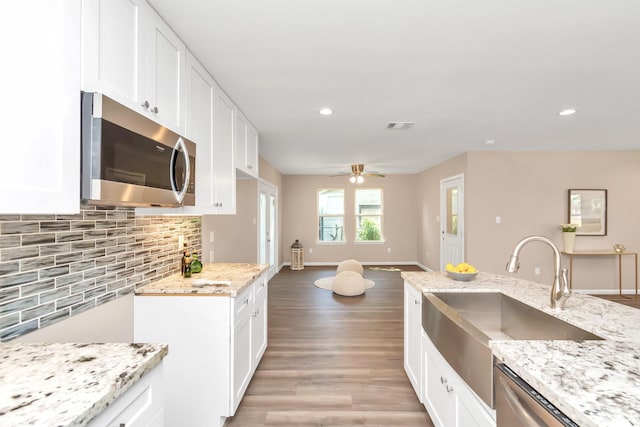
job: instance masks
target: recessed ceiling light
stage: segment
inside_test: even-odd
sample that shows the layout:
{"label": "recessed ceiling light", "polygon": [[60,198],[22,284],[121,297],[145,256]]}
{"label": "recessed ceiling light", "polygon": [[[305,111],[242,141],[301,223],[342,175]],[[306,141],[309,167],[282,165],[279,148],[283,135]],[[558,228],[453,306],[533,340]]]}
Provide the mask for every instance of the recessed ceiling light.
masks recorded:
{"label": "recessed ceiling light", "polygon": [[575,114],[578,111],[574,109],[566,109],[559,112],[558,115],[563,116],[567,116]]}
{"label": "recessed ceiling light", "polygon": [[333,114],[333,113],[332,109],[328,108],[325,107],[325,108],[320,109],[319,113],[322,115],[327,116]]}

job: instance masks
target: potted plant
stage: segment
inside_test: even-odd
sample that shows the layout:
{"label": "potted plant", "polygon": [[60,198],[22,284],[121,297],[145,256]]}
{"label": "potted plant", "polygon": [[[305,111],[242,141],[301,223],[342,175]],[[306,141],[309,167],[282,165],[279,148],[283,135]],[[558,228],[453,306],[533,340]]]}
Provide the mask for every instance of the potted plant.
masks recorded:
{"label": "potted plant", "polygon": [[576,231],[578,226],[575,224],[561,224],[561,228],[563,233],[563,237],[564,251],[567,252],[573,252],[574,250]]}

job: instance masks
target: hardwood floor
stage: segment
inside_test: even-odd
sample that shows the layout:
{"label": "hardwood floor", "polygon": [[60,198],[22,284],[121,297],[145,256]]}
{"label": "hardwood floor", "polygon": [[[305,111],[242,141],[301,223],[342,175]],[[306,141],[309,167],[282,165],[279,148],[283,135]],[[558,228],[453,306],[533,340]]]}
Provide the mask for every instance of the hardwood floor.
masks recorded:
{"label": "hardwood floor", "polygon": [[[230,426],[433,426],[426,411],[417,398],[404,371],[403,362],[403,282],[398,271],[388,271],[365,268],[365,276],[375,281],[375,287],[356,297],[342,297],[312,285],[317,278],[335,275],[335,268],[306,267],[303,271],[291,271],[286,267],[269,282],[269,344],[264,356],[234,417],[226,423]],[[406,270],[420,270],[416,267],[402,266]]]}
{"label": "hardwood floor", "polygon": [[640,309],[640,297],[628,295],[621,296],[617,294],[610,295],[593,295],[614,302]]}

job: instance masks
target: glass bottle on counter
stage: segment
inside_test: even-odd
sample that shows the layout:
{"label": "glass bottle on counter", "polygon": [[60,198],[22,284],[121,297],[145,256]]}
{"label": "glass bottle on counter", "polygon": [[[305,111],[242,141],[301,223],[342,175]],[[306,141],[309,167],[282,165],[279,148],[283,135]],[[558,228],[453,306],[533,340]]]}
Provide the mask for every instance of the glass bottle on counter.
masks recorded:
{"label": "glass bottle on counter", "polygon": [[202,270],[202,264],[200,260],[199,261],[198,256],[196,252],[195,251],[192,255],[192,259],[190,264],[191,272],[194,273],[200,273]]}
{"label": "glass bottle on counter", "polygon": [[191,269],[191,260],[189,256],[187,255],[185,258],[185,263],[184,267],[183,276],[184,278],[188,278],[191,277],[192,270]]}

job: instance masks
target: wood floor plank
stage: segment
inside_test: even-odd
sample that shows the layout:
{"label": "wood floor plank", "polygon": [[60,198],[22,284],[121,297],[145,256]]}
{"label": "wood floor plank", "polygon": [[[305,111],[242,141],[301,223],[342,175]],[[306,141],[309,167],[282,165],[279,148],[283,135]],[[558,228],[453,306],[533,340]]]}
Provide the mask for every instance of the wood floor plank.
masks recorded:
{"label": "wood floor plank", "polygon": [[[234,417],[227,421],[227,426],[342,426],[433,426],[424,408],[417,398],[404,371],[403,362],[403,283],[399,271],[365,270],[365,275],[377,284],[363,295],[355,297],[343,297],[313,286],[315,279],[335,275],[335,268],[306,267],[305,270],[293,272],[285,268],[269,282],[269,344],[264,356]],[[410,270],[418,270],[411,267],[401,267]]]}

